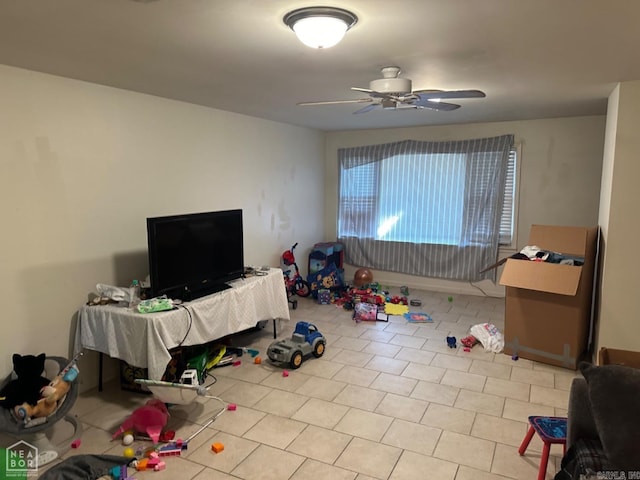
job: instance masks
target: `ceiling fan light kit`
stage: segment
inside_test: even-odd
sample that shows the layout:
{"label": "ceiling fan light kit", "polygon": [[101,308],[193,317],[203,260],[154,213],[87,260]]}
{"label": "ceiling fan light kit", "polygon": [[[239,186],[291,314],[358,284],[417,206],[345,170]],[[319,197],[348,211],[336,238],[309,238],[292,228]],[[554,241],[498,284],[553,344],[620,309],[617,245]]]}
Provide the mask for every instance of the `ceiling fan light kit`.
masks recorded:
{"label": "ceiling fan light kit", "polygon": [[294,10],[286,14],[282,21],[295,32],[298,38],[303,44],[316,49],[329,48],[340,42],[346,33],[358,20],[356,15],[344,9],[332,7],[307,7]]}

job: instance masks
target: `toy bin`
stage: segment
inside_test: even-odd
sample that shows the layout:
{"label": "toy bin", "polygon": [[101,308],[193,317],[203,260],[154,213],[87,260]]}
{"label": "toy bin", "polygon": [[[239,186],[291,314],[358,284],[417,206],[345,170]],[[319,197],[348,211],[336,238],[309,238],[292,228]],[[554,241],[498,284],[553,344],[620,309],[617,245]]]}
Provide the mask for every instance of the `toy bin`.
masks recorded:
{"label": "toy bin", "polygon": [[308,270],[309,275],[317,272],[333,264],[339,269],[343,269],[343,244],[336,242],[324,242],[314,244],[313,248],[309,255]]}

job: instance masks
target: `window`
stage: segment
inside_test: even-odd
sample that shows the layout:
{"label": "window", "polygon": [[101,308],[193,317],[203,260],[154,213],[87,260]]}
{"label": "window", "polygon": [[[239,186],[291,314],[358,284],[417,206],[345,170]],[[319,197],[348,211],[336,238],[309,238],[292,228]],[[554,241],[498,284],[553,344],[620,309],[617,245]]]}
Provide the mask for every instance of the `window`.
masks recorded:
{"label": "window", "polygon": [[[384,270],[438,277],[475,280],[483,267],[496,261],[498,242],[510,244],[513,236],[513,224],[516,151],[513,147],[513,135],[492,138],[443,142],[422,142],[410,140],[389,144],[339,149],[340,171],[338,237],[345,245],[346,260],[350,263]],[[432,274],[441,268],[450,273]]]}
{"label": "window", "polygon": [[[422,156],[400,154],[391,157],[382,162],[365,164],[342,172],[341,185],[341,199],[352,204],[354,221],[341,223],[347,228],[339,234],[365,235],[384,241],[390,241],[456,245],[460,243],[462,234],[462,222],[448,222],[452,218],[462,219],[464,211],[465,165],[465,155],[443,154],[429,156],[428,161]],[[377,218],[374,222],[366,221],[372,214]]]}

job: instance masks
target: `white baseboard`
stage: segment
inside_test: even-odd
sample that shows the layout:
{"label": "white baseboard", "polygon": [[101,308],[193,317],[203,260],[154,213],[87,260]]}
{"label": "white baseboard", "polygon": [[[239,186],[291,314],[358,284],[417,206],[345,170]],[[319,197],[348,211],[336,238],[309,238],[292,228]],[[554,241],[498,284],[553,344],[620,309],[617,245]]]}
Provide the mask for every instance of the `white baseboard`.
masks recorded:
{"label": "white baseboard", "polygon": [[[489,280],[485,280],[477,282],[461,282],[424,277],[419,277],[391,272],[381,271],[373,271],[374,277],[374,282],[377,282],[384,286],[395,287],[406,286],[410,289],[422,290],[464,295],[486,296],[504,298],[505,294],[505,288],[499,284],[495,284]],[[345,265],[345,281],[351,282],[354,274],[358,267]]]}

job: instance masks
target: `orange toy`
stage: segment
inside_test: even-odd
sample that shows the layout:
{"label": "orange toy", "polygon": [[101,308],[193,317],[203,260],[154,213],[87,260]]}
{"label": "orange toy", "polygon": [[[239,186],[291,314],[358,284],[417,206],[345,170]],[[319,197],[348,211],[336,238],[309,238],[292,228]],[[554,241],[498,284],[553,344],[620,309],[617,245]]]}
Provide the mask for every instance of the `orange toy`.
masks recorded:
{"label": "orange toy", "polygon": [[369,269],[365,268],[359,268],[354,275],[354,285],[358,287],[366,285],[373,282],[373,274]]}
{"label": "orange toy", "polygon": [[211,449],[216,453],[218,453],[224,450],[224,445],[221,443],[217,442],[212,444]]}

